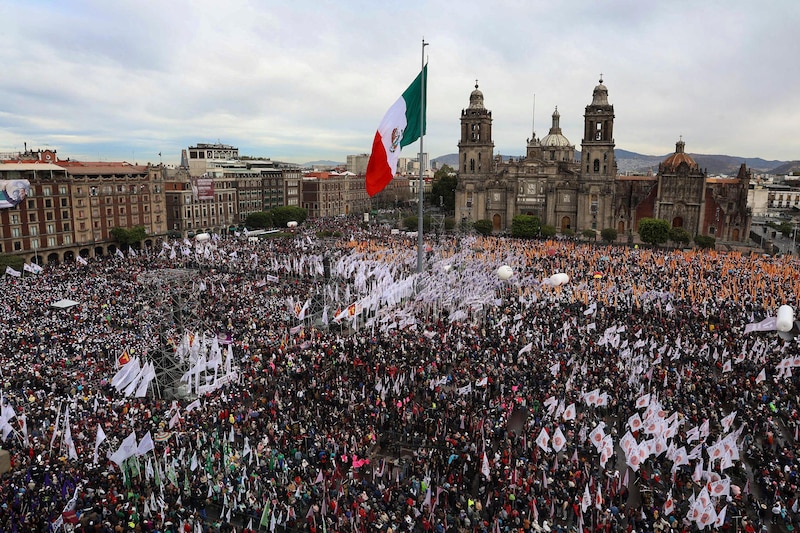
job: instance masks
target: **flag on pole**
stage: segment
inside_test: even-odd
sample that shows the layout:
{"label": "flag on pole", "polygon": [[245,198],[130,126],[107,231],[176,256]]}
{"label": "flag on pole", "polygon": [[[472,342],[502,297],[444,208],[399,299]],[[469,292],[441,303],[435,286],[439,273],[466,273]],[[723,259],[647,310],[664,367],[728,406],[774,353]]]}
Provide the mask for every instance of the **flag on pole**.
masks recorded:
{"label": "flag on pole", "polygon": [[13,277],[21,277],[21,272],[16,270],[10,266],[6,266],[5,273]]}
{"label": "flag on pole", "polygon": [[425,111],[422,107],[423,97],[427,84],[427,64],[422,71],[394,104],[388,110],[379,125],[373,141],[373,145],[366,172],[366,189],[369,196],[374,196],[385,188],[393,178],[397,168],[397,163],[401,149],[415,141],[425,134]]}

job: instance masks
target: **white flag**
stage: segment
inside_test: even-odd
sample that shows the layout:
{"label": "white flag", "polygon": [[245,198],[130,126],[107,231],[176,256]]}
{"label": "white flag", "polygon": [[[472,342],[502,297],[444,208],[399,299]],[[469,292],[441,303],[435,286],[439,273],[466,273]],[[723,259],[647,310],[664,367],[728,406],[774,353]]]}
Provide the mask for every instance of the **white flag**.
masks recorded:
{"label": "white flag", "polygon": [[14,277],[21,277],[21,272],[14,269],[10,266],[6,266],[6,268],[5,273]]}
{"label": "white flag", "polygon": [[98,463],[98,450],[101,443],[107,438],[105,433],[100,424],[98,424],[97,431],[96,442],[94,448],[93,461],[94,465]]}

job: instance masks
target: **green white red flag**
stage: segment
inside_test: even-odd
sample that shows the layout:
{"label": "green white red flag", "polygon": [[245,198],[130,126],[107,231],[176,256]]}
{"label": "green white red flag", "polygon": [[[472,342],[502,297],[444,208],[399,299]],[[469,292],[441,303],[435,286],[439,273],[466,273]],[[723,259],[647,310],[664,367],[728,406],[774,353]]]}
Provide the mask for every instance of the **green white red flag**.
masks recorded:
{"label": "green white red flag", "polygon": [[425,119],[426,111],[423,107],[423,96],[426,91],[427,79],[427,65],[396,102],[392,105],[383,118],[374,137],[372,150],[366,172],[366,190],[370,198],[384,189],[392,181],[397,169],[397,162],[402,148],[414,142],[425,134],[426,123]]}

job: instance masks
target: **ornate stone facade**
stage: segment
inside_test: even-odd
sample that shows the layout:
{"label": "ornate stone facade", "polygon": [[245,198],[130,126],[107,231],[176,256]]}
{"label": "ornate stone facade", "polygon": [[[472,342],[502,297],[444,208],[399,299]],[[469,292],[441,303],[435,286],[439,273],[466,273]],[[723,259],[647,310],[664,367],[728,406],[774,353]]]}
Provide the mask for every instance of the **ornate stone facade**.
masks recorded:
{"label": "ornate stone facade", "polygon": [[464,224],[483,219],[491,220],[495,232],[508,229],[514,216],[520,214],[537,215],[543,223],[554,226],[561,232],[616,228],[621,237],[634,235],[640,218],[649,217],[665,219],[676,227],[683,227],[692,235],[704,234],[728,241],[746,241],[749,233],[750,217],[746,202],[750,173],[743,165],[737,178],[709,178],[685,151],[683,140],[677,143],[676,152],[660,164],[658,176],[618,176],[614,149],[614,107],[608,102],[608,90],[601,79],[593,92],[592,102],[586,106],[580,161],[575,159],[575,148],[561,132],[560,115],[556,107],[548,135],[539,140],[535,133],[527,141],[526,156],[505,161],[493,153],[492,114],[484,105],[484,97],[477,84],[470,96],[470,105],[461,112],[461,138],[459,144],[459,180],[456,192],[456,219]]}

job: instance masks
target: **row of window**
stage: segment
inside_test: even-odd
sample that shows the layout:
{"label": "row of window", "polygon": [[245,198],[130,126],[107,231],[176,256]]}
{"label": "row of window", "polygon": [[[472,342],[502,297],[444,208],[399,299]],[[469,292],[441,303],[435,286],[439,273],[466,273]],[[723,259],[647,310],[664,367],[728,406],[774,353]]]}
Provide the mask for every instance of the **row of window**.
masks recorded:
{"label": "row of window", "polygon": [[[40,239],[36,238],[29,239],[30,244],[29,248],[35,252],[36,251],[42,248]],[[46,247],[51,248],[55,247],[59,245],[59,238],[54,236],[52,237],[47,237],[46,241]],[[23,250],[23,245],[22,241],[16,240],[11,243],[10,251],[18,252]],[[72,237],[70,234],[61,235],[61,245],[72,245]],[[0,241],[0,253],[4,253],[3,244]]]}

